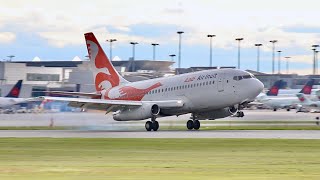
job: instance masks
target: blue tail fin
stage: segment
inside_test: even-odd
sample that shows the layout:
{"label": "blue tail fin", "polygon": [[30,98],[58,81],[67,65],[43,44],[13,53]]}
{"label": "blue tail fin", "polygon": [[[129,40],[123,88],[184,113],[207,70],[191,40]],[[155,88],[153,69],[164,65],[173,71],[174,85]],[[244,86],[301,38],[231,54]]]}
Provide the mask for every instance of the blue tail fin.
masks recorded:
{"label": "blue tail fin", "polygon": [[301,90],[299,93],[307,94],[311,94],[312,88],[315,82],[315,80],[314,79],[310,79]]}
{"label": "blue tail fin", "polygon": [[268,96],[277,96],[280,88],[281,88],[286,84],[283,80],[279,80],[274,83],[274,84],[269,90],[266,94]]}
{"label": "blue tail fin", "polygon": [[24,80],[19,80],[10,91],[6,97],[14,98],[18,98],[19,96],[22,84],[22,81]]}

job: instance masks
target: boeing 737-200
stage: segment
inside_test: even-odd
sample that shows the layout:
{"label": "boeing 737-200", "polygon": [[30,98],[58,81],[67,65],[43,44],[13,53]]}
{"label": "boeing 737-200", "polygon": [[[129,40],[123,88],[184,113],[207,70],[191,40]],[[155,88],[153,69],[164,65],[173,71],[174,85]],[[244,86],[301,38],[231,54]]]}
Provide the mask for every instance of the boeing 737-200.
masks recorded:
{"label": "boeing 737-200", "polygon": [[146,122],[145,127],[147,131],[158,131],[159,125],[155,118],[159,117],[192,113],[192,120],[187,121],[187,129],[200,129],[200,124],[199,120],[223,118],[237,113],[242,106],[254,100],[259,93],[263,90],[263,84],[251,74],[245,71],[234,69],[222,69],[201,71],[173,76],[136,82],[129,82],[119,75],[111,63],[98,42],[93,33],[86,33],[85,37],[87,48],[94,77],[96,93],[88,93],[74,92],[69,95],[85,96],[90,98],[49,97],[45,96],[40,98],[44,99],[62,101],[68,101],[70,106],[82,108],[103,110],[107,113],[112,111],[114,120],[119,121],[124,121],[152,119]]}

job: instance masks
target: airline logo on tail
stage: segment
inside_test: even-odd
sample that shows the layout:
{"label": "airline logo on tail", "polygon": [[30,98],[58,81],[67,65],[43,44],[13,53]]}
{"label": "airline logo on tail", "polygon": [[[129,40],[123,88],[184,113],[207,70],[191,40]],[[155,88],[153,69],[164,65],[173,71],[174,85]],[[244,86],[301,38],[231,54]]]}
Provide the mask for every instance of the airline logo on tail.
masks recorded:
{"label": "airline logo on tail", "polygon": [[302,95],[304,94],[297,94],[297,96],[300,102],[304,102],[306,100],[304,96]]}
{"label": "airline logo on tail", "polygon": [[314,84],[315,80],[314,79],[310,79],[305,85],[299,93],[307,94],[311,94],[312,88]]}
{"label": "airline logo on tail", "polygon": [[95,86],[97,91],[107,90],[113,87],[117,86],[122,82],[126,82],[117,72],[111,63],[98,42],[93,33],[86,33],[85,36],[88,51],[90,60],[92,64],[91,65],[93,69],[95,81]]}
{"label": "airline logo on tail", "polygon": [[285,82],[281,80],[277,80],[279,81],[276,81],[269,91],[267,92],[267,96],[277,96],[280,88],[285,85]]}
{"label": "airline logo on tail", "polygon": [[20,93],[21,85],[22,87],[22,81],[24,80],[19,80],[10,91],[6,97],[14,98],[18,98]]}

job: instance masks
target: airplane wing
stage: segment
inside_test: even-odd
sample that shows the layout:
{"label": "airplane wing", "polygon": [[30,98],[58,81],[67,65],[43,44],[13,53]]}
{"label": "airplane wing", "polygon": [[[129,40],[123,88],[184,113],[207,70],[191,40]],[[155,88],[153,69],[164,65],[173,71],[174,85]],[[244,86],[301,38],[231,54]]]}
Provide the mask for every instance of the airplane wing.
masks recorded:
{"label": "airplane wing", "polygon": [[93,98],[91,97],[99,97],[99,98],[101,97],[101,93],[96,92],[90,93],[78,92],[74,92],[58,91],[40,91],[42,92],[50,94],[61,95],[77,96],[81,96]]}
{"label": "airplane wing", "polygon": [[145,103],[152,103],[156,104],[161,108],[167,108],[182,107],[184,104],[182,100],[175,100],[155,101],[140,101],[120,100],[109,100],[99,99],[79,98],[71,98],[57,97],[41,96],[43,97],[39,97],[39,99],[46,100],[58,101],[62,101],[69,102],[69,106],[81,108],[85,108],[99,110],[103,110],[109,112],[113,110],[115,108],[129,106],[141,106]]}

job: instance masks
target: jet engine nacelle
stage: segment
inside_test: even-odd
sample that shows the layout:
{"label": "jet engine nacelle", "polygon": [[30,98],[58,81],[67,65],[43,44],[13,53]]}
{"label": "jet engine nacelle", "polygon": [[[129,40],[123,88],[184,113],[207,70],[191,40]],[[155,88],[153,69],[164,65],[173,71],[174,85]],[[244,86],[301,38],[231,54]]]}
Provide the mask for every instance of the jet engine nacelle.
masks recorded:
{"label": "jet engine nacelle", "polygon": [[138,120],[142,120],[150,118],[156,116],[160,113],[160,107],[156,104],[146,103],[141,106],[132,108],[130,108],[118,111],[113,114],[113,119],[117,121],[121,121]]}
{"label": "jet engine nacelle", "polygon": [[207,119],[211,120],[223,118],[228,117],[232,115],[234,115],[234,113],[237,113],[238,109],[236,109],[236,110],[229,107],[227,108],[225,108],[217,110],[210,111],[198,113],[196,115],[199,120],[203,120]]}

